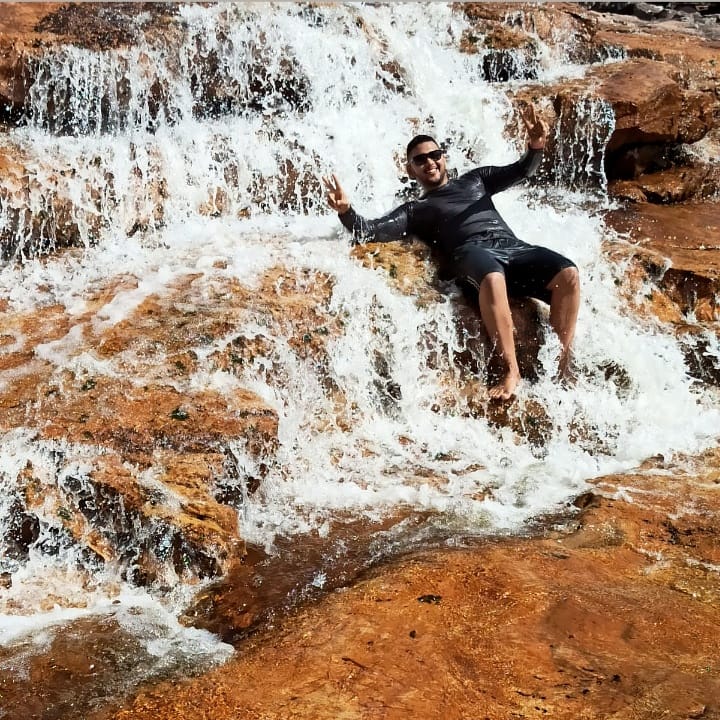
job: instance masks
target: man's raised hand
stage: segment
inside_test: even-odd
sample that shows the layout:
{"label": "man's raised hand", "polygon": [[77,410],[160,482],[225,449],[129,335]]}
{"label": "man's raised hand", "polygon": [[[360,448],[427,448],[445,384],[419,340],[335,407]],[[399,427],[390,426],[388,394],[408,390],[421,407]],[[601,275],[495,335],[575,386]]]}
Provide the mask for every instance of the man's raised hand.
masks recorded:
{"label": "man's raised hand", "polygon": [[528,132],[529,140],[529,144],[532,149],[544,149],[547,138],[547,128],[544,122],[537,115],[534,105],[528,104],[524,109],[522,113],[522,119]]}
{"label": "man's raised hand", "polygon": [[323,182],[327,190],[326,197],[329,206],[340,214],[347,212],[350,207],[350,202],[348,197],[339,182],[337,175],[333,174],[331,178],[323,177]]}

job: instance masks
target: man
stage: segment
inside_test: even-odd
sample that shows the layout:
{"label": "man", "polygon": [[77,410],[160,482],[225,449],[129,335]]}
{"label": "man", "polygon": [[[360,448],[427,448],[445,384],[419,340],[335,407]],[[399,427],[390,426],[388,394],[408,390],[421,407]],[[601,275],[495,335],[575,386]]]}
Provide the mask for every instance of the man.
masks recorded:
{"label": "man", "polygon": [[510,165],[479,167],[455,179],[449,179],[444,152],[430,135],[417,135],[407,146],[407,174],[421,185],[424,191],[420,199],[408,202],[376,220],[367,220],[355,212],[336,175],[324,179],[329,207],[337,212],[343,225],[352,232],[354,242],[384,242],[412,235],[429,245],[439,259],[442,267],[460,283],[477,291],[480,315],[504,367],[502,377],[488,392],[492,399],[508,399],[513,396],[520,379],[513,334],[513,325],[508,297],[533,297],[550,304],[549,322],[562,344],[558,375],[563,376],[567,373],[575,330],[580,296],[578,270],[572,261],[549,249],[528,244],[519,239],[503,220],[493,204],[491,196],[534,174],[540,162],[548,131],[531,105],[523,111],[522,118],[529,137],[529,148],[520,160]]}

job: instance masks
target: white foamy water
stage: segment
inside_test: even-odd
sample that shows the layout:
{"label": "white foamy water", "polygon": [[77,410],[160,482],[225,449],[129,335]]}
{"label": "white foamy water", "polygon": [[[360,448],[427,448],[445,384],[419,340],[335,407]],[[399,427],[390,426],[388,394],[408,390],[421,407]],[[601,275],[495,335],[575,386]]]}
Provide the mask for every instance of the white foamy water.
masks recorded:
{"label": "white foamy water", "polygon": [[[559,346],[550,333],[544,339],[539,380],[522,385],[518,402],[544,407],[549,431],[544,443],[533,445],[521,434],[472,416],[459,392],[451,409],[437,411],[440,399],[466,379],[451,357],[464,349],[449,298],[425,305],[398,291],[385,270],[366,268],[350,256],[347,236],[323,202],[320,177],[337,172],[358,210],[371,217],[392,209],[403,186],[400,160],[407,140],[421,130],[449,144],[449,163],[462,172],[479,163],[499,164],[516,160],[524,144],[504,137],[513,110],[502,86],[483,81],[481,59],[457,51],[466,23],[444,3],[310,7],[292,3],[220,4],[210,8],[192,4],[180,10],[186,28],[165,47],[147,46],[101,54],[70,47],[44,60],[45,80],[32,89],[33,122],[5,138],[26,156],[33,191],[25,199],[31,217],[50,216],[40,238],[52,245],[58,225],[51,199],[69,198],[81,248],[40,258],[27,251],[31,222],[4,209],[0,220],[13,229],[17,252],[0,270],[0,287],[13,312],[59,304],[74,318],[85,317],[87,292],[121,273],[136,280],[62,337],[39,344],[35,354],[62,372],[125,377],[130,359],[100,359],[82,342],[86,326],[99,332],[123,321],[147,296],[170,293],[173,282],[192,273],[200,296],[227,278],[252,288],[271,266],[325,274],[334,281],[329,311],[343,320],[343,333],[327,340],[327,364],[321,370],[295,350],[280,329],[263,325],[251,311],[239,315],[229,335],[194,349],[201,368],[189,378],[164,380],[180,391],[244,387],[258,393],[279,415],[279,446],[271,457],[253,457],[241,443],[229,444],[239,469],[254,477],[262,463],[269,468],[259,489],[242,503],[239,520],[244,538],[271,548],[276,536],[328,530],[333,518],[375,518],[405,509],[438,513],[445,526],[463,533],[520,532],[531,518],[558,508],[596,476],[634,467],[651,455],[698,451],[715,441],[720,423],[716,397],[689,376],[679,343],[665,327],[627,311],[615,287],[623,272],[606,261],[600,248],[608,233],[601,221],[597,194],[518,187],[497,197],[497,206],[519,236],[569,255],[580,267],[583,297],[577,336],[578,383],[567,389],[552,381]],[[0,643],[65,617],[41,599],[50,577],[60,579],[52,591],[69,607],[104,613],[111,601],[133,605],[119,568],[92,569],[78,548],[52,534],[60,520],[35,510],[50,545],[37,542],[26,558],[5,561],[4,571],[13,573],[13,587],[0,598]],[[20,474],[28,460],[48,488],[71,471],[80,475],[94,449],[41,444],[31,427],[5,434],[0,445],[0,530],[20,513]],[[210,356],[238,337],[267,337],[271,352],[231,374],[214,368]],[[587,135],[573,138],[576,159],[608,131],[606,107],[587,107]],[[202,64],[194,55],[219,57],[212,110],[201,104]],[[548,49],[539,68],[540,80],[578,74],[579,68]],[[71,87],[60,129],[48,111],[49,83]],[[148,596],[172,617],[188,596],[150,587]],[[10,329],[0,353],[15,352],[26,340]],[[146,382],[154,368],[135,359],[137,386]],[[327,377],[343,392],[340,411],[326,384]],[[624,381],[606,380],[607,368],[615,368]],[[717,339],[708,338],[708,352],[718,354]],[[575,170],[558,176],[575,181]]]}

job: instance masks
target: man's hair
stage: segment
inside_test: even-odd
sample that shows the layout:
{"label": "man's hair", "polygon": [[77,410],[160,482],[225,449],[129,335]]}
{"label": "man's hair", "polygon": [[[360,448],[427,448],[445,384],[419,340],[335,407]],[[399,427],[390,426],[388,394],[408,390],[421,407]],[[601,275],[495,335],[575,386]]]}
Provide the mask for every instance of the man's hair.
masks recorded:
{"label": "man's hair", "polygon": [[432,142],[438,145],[434,138],[428,135],[421,134],[414,137],[410,141],[407,146],[406,155],[409,160],[411,151],[418,145],[427,142]]}

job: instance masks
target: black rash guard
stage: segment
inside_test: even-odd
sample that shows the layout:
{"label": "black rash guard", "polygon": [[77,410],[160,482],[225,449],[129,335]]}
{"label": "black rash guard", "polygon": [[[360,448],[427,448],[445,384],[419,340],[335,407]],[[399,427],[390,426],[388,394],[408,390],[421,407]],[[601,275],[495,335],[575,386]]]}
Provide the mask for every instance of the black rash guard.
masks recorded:
{"label": "black rash guard", "polygon": [[542,150],[529,149],[519,161],[506,166],[485,166],[474,169],[440,187],[431,190],[419,199],[405,203],[385,216],[372,220],[365,219],[351,208],[339,217],[343,225],[353,233],[353,244],[368,242],[386,242],[414,236],[430,246],[439,264],[440,275],[457,279],[465,292],[477,293],[485,276],[494,271],[505,275],[508,294],[515,297],[533,297],[549,303],[552,296],[548,286],[559,271],[575,266],[573,262],[552,250],[527,243],[519,239],[501,217],[490,197],[535,173],[542,157]]}
{"label": "black rash guard", "polygon": [[352,232],[354,244],[365,242],[384,242],[401,239],[409,235],[415,236],[432,248],[442,260],[447,261],[458,248],[468,242],[480,241],[486,248],[509,249],[527,245],[517,237],[501,217],[493,204],[491,196],[534,174],[541,161],[542,151],[529,149],[519,161],[506,166],[485,166],[474,169],[440,187],[431,190],[419,199],[407,202],[386,215],[374,220],[365,219],[351,208],[339,217],[343,225]]}

